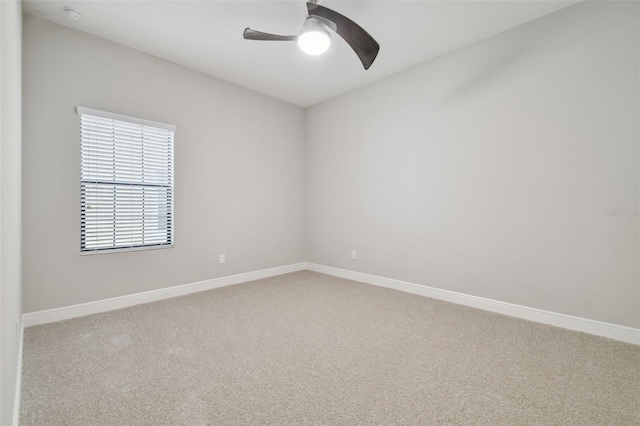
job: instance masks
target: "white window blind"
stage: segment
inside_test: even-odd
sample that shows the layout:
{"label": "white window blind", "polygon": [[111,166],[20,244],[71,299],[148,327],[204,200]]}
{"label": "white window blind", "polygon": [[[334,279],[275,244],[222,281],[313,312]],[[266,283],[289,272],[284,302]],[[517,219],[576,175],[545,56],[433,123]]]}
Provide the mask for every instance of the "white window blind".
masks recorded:
{"label": "white window blind", "polygon": [[77,111],[81,118],[81,253],[95,253],[112,251],[166,247],[173,245],[173,192],[174,187],[173,170],[174,158],[173,151],[175,126],[79,107]]}

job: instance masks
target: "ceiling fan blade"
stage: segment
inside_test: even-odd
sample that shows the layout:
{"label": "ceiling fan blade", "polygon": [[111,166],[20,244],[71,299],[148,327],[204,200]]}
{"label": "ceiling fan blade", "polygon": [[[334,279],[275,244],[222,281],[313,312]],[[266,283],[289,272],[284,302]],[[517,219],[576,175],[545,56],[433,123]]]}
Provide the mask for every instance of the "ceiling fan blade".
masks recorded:
{"label": "ceiling fan blade", "polygon": [[337,34],[345,40],[358,56],[366,71],[374,61],[379,51],[380,46],[373,37],[357,24],[346,17],[332,10],[314,3],[307,2],[308,15],[323,20],[329,21],[335,25],[335,30],[332,25],[328,25],[334,29]]}
{"label": "ceiling fan blade", "polygon": [[246,28],[243,33],[243,38],[249,40],[272,41],[293,41],[297,40],[297,36],[290,36],[267,33],[251,29],[252,28]]}

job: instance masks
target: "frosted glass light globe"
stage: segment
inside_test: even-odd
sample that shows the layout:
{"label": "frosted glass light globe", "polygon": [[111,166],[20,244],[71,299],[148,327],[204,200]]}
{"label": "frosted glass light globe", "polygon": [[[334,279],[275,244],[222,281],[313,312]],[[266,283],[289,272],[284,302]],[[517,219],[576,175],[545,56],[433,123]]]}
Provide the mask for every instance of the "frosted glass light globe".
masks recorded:
{"label": "frosted glass light globe", "polygon": [[306,53],[310,55],[319,55],[327,51],[330,46],[331,42],[329,33],[320,22],[312,18],[310,18],[305,21],[303,29],[297,39],[299,47]]}

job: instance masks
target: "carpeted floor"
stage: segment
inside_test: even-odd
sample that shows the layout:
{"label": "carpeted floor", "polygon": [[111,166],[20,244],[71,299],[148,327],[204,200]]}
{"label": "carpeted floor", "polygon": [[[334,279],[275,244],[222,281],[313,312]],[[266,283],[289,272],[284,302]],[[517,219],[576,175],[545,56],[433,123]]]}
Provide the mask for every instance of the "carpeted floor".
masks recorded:
{"label": "carpeted floor", "polygon": [[52,324],[25,329],[21,425],[172,425],[281,424],[467,424],[640,425],[640,347],[307,271],[295,273]]}

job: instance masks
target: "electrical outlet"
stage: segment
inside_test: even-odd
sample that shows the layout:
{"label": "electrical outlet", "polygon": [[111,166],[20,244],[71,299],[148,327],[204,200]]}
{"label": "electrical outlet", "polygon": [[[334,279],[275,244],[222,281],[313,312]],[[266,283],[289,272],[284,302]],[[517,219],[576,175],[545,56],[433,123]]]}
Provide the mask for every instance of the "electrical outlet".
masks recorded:
{"label": "electrical outlet", "polygon": [[357,258],[357,256],[356,251],[352,251],[351,254],[351,258],[352,260],[356,260]]}
{"label": "electrical outlet", "polygon": [[226,263],[226,254],[225,256],[224,254],[219,256],[219,263],[222,264]]}

